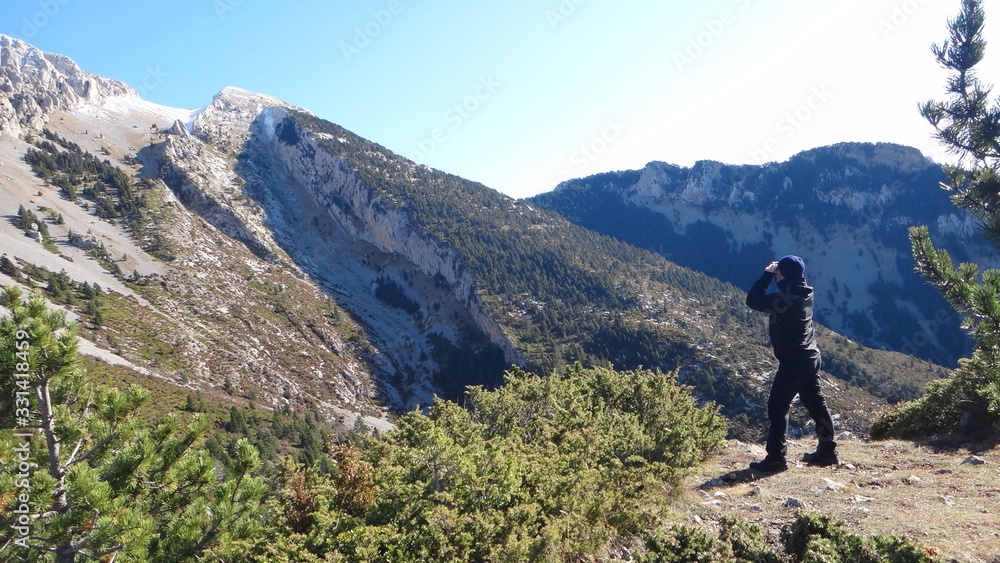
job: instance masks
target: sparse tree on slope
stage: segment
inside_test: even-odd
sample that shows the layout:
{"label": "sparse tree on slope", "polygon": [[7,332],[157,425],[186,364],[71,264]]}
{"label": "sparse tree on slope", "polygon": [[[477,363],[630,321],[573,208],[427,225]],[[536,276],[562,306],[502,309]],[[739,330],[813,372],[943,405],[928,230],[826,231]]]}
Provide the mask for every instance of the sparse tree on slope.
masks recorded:
{"label": "sparse tree on slope", "polygon": [[958,165],[943,167],[949,182],[943,187],[953,192],[952,199],[956,206],[969,211],[980,223],[980,233],[997,248],[1000,248],[1000,192],[1000,103],[991,97],[991,87],[979,81],[975,69],[985,56],[986,42],[982,34],[985,21],[985,15],[981,0],[963,0],[961,13],[949,23],[949,39],[942,44],[933,46],[932,50],[939,64],[952,73],[948,80],[946,91],[950,97],[945,101],[928,101],[920,107],[921,114],[936,128],[935,137],[953,154],[961,158]]}
{"label": "sparse tree on slope", "polygon": [[[873,428],[874,436],[947,431],[963,426],[1000,430],[1000,271],[992,270],[980,274],[978,265],[965,263],[956,268],[947,252],[934,247],[927,227],[912,227],[909,232],[917,269],[965,318],[964,326],[973,332],[975,347],[971,358],[963,359],[952,378],[929,385],[922,399],[890,414]],[[968,210],[979,222],[980,233],[996,248],[1000,249],[1000,104],[991,97],[991,88],[978,80],[974,69],[984,58],[986,43],[982,36],[985,14],[980,0],[963,0],[961,13],[949,23],[949,39],[932,49],[939,63],[951,72],[947,85],[947,101],[929,101],[920,107],[922,115],[935,127],[937,138],[954,154],[960,157],[958,165],[944,167],[949,183],[941,186],[953,192],[952,199],[957,207]]]}
{"label": "sparse tree on slope", "polygon": [[220,479],[210,455],[191,446],[209,426],[204,418],[195,418],[186,425],[177,416],[169,416],[151,427],[137,416],[138,409],[150,393],[137,385],[123,391],[92,386],[78,360],[75,325],[66,322],[65,314],[48,309],[39,293],[26,300],[18,288],[9,287],[0,292],[0,304],[11,312],[0,320],[0,420],[5,428],[16,428],[0,435],[0,559],[70,562],[78,560],[183,561],[224,551],[229,541],[253,532],[254,518],[249,518],[265,492],[263,482],[251,475],[259,462],[256,450],[245,440],[241,440],[225,477]]}

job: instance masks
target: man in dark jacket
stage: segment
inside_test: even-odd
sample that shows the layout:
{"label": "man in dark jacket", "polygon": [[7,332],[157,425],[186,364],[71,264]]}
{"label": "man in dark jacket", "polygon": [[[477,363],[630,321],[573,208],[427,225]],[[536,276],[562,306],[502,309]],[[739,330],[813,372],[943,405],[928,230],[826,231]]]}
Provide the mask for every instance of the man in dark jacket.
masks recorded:
{"label": "man in dark jacket", "polygon": [[[827,466],[839,463],[836,451],[833,421],[820,387],[818,374],[822,364],[822,358],[814,337],[812,317],[813,309],[813,288],[805,284],[803,259],[790,254],[777,261],[771,262],[747,294],[746,303],[753,310],[769,313],[769,334],[778,366],[768,400],[767,409],[770,427],[766,445],[767,455],[764,460],[750,464],[751,469],[766,472],[775,472],[787,469],[787,447],[786,438],[790,405],[796,394],[815,422],[819,445],[816,451],[805,455],[802,460],[813,465]],[[765,293],[773,278],[777,280],[777,292]]]}

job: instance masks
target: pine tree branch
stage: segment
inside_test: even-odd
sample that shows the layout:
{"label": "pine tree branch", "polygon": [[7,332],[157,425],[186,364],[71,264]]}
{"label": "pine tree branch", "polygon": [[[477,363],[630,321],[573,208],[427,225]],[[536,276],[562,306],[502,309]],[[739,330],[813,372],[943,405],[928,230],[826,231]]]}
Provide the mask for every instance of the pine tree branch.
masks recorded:
{"label": "pine tree branch", "polygon": [[55,491],[53,496],[57,513],[63,513],[69,509],[65,479],[67,469],[60,464],[60,445],[55,426],[55,418],[50,389],[50,379],[44,378],[36,388],[36,397],[39,403],[41,417],[40,424],[45,437],[49,460],[49,474],[56,482]]}
{"label": "pine tree branch", "polygon": [[[82,456],[79,459],[73,460],[71,455],[70,460],[66,462],[66,467],[68,468],[79,463],[86,461],[96,452],[102,449],[114,439],[118,437],[116,431],[113,429],[111,433],[91,448]],[[81,438],[80,444],[78,442],[78,448],[85,439],[86,438]],[[75,456],[76,451],[74,451]]]}

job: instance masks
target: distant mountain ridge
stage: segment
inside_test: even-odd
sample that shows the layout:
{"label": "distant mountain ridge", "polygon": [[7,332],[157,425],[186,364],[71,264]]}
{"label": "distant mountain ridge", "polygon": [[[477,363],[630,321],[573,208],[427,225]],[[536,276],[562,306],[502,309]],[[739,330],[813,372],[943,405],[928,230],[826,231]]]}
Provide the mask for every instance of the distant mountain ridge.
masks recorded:
{"label": "distant mountain ridge", "polygon": [[[741,289],[676,264],[658,255],[573,224],[532,202],[511,199],[479,183],[420,166],[326,120],[269,96],[228,87],[199,110],[165,108],[17,40],[0,37],[4,49],[0,104],[0,204],[10,220],[22,205],[43,216],[52,236],[47,247],[28,237],[12,220],[0,223],[5,256],[44,287],[36,267],[66,274],[71,283],[97,283],[112,291],[104,324],[83,331],[100,357],[184,388],[275,407],[289,404],[352,420],[360,416],[374,424],[385,410],[427,405],[435,393],[459,400],[466,385],[497,385],[503,369],[514,363],[544,374],[572,362],[674,370],[706,400],[718,400],[727,415],[742,418],[736,429],[750,432],[750,414],[759,414],[773,362],[760,316],[746,310]],[[942,368],[901,355],[868,349],[821,328],[828,375],[839,380],[832,398],[843,409],[845,424],[858,426],[878,404],[915,396],[921,384],[944,374]],[[140,210],[135,217],[114,216],[123,192],[88,174],[67,169],[45,179],[24,160],[28,150],[93,154],[130,175]],[[650,166],[648,188],[674,181],[670,167]],[[71,242],[72,233],[83,233],[101,249],[100,259]],[[59,304],[96,326],[86,308],[66,302]]]}
{"label": "distant mountain ridge", "polygon": [[888,348],[951,365],[969,350],[957,314],[915,273],[907,235],[908,226],[928,225],[936,242],[950,251],[954,259],[995,266],[1000,265],[987,244],[975,236],[975,221],[955,209],[939,182],[945,180],[939,166],[923,157],[917,149],[891,144],[844,143],[805,151],[784,162],[761,165],[729,165],[703,160],[688,168],[653,161],[642,170],[607,173],[565,182],[551,192],[531,198],[530,202],[559,213],[577,224],[659,253],[672,260],[741,287],[748,286],[766,261],[787,254],[800,254],[807,262],[807,279],[817,287],[817,319],[835,330],[871,346]]}

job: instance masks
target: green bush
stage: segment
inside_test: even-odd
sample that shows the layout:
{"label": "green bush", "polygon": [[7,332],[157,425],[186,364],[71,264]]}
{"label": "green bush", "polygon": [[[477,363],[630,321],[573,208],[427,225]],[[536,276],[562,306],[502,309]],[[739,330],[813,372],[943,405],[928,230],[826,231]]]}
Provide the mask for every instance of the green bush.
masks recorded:
{"label": "green bush", "polygon": [[643,464],[662,463],[667,473],[692,467],[720,446],[725,434],[725,423],[715,407],[699,407],[688,388],[677,385],[676,375],[640,370],[618,372],[608,368],[584,369],[577,365],[560,373],[542,377],[514,369],[506,374],[503,386],[493,392],[477,387],[469,389],[469,403],[475,419],[487,427],[488,436],[516,438],[524,444],[554,444],[562,453],[581,452],[596,463]]}
{"label": "green bush", "polygon": [[766,543],[762,529],[758,526],[736,518],[725,516],[719,521],[720,529],[717,535],[702,529],[685,526],[673,526],[668,529],[660,529],[644,534],[644,543],[647,553],[636,555],[636,561],[644,563],[781,563],[788,560],[776,554]]}
{"label": "green bush", "polygon": [[[607,368],[585,369],[577,366],[545,378],[515,370],[507,372],[505,385],[496,390],[470,388],[466,408],[440,399],[424,412],[414,411],[401,417],[395,430],[382,436],[360,438],[356,457],[346,456],[329,475],[310,467],[286,472],[283,489],[268,528],[276,533],[288,529],[291,545],[282,546],[282,553],[300,553],[291,559],[262,544],[249,550],[278,560],[302,560],[302,553],[332,560],[430,561],[555,561],[591,556],[605,550],[615,539],[629,539],[666,524],[666,507],[684,473],[720,446],[726,425],[714,406],[698,406],[688,389],[678,386],[674,375],[647,371],[617,372]],[[345,459],[353,459],[356,470],[346,471]],[[292,480],[297,471],[305,471],[309,477]],[[365,498],[365,502],[344,502],[348,498]],[[293,503],[293,499],[315,499],[308,503]],[[297,514],[294,524],[283,514]],[[347,479],[347,473],[369,477]],[[693,542],[689,551],[696,552],[699,544]]]}
{"label": "green bush", "polygon": [[729,563],[734,561],[731,552],[711,534],[703,530],[686,526],[674,526],[665,530],[657,530],[647,535],[645,543],[648,553],[638,555],[635,560],[639,563]]}
{"label": "green bush", "polygon": [[731,547],[735,561],[746,561],[756,563],[780,563],[784,560],[772,551],[766,543],[763,531],[759,526],[744,521],[734,517],[724,516],[720,521],[721,529],[719,533],[720,539]]}
{"label": "green bush", "polygon": [[785,551],[795,562],[810,563],[921,563],[935,561],[921,547],[904,538],[885,536],[878,536],[867,538],[847,533],[843,528],[841,523],[832,516],[812,513],[800,513],[795,521],[782,529],[781,538]]}
{"label": "green bush", "polygon": [[980,275],[978,266],[966,263],[956,268],[947,252],[933,248],[926,227],[911,229],[910,235],[916,257],[923,273],[965,317],[965,325],[971,328],[975,341],[972,357],[959,360],[959,366],[949,378],[928,384],[922,397],[918,400],[901,406],[876,422],[871,431],[872,438],[904,437],[947,433],[957,430],[971,430],[983,433],[1000,433],[1000,356],[997,352],[1000,340],[1000,271],[988,270]]}

